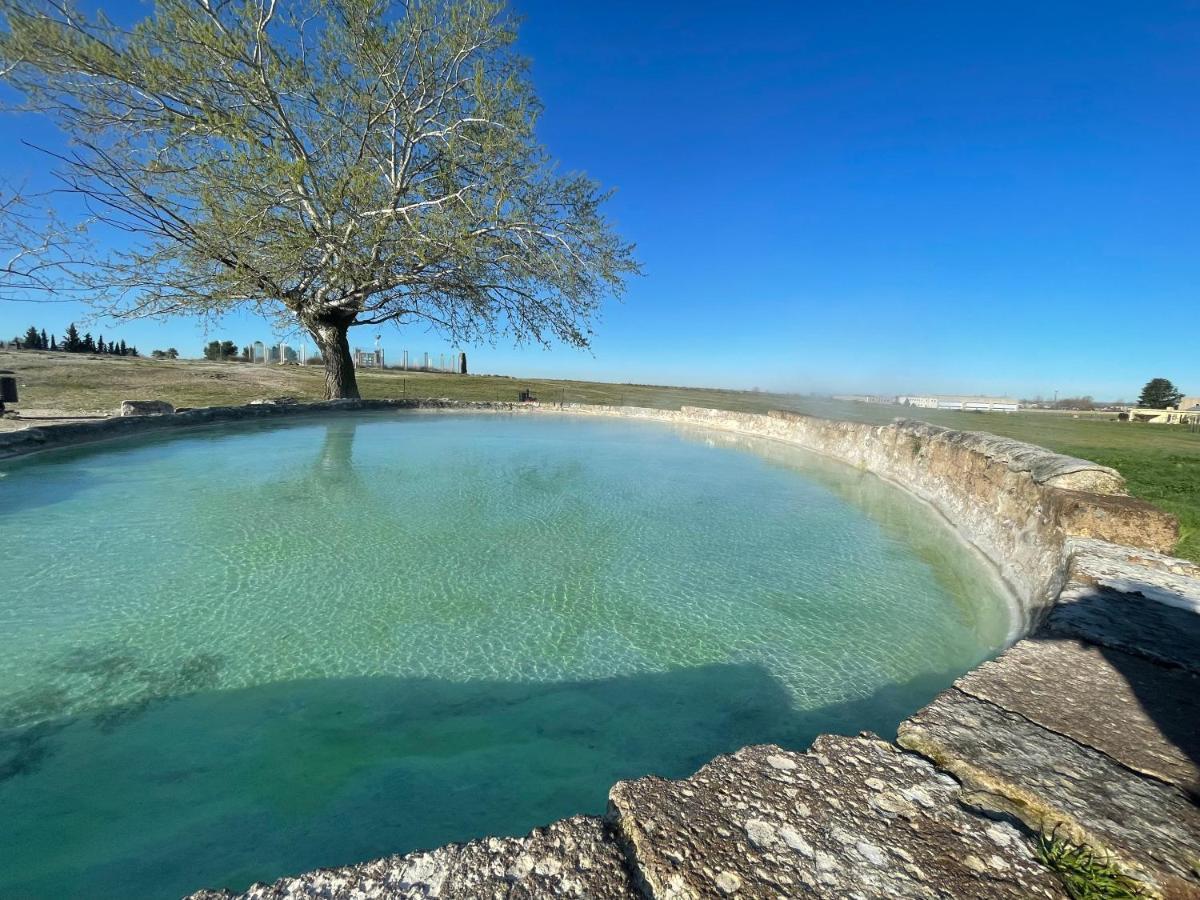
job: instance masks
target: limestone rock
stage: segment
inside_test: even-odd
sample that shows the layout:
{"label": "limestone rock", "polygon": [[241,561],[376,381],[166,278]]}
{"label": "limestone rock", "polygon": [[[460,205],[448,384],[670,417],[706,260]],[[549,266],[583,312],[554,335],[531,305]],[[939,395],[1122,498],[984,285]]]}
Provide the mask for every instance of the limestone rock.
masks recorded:
{"label": "limestone rock", "polygon": [[1100,752],[991,704],[954,689],[949,690],[899,727],[899,744],[922,754],[962,781],[967,800],[981,808],[1017,817],[1033,830],[1048,832],[1055,830],[1070,840],[1113,855],[1126,872],[1150,881],[1169,896],[1200,896],[1200,810],[1174,787],[1136,774]]}
{"label": "limestone rock", "polygon": [[1058,882],[1035,859],[1028,839],[1011,826],[979,816],[958,803],[958,785],[922,759],[877,739],[821,736],[806,755],[768,746],[752,747],[715,759],[686,781],[667,781],[653,776],[616,784],[610,793],[609,817],[650,897],[678,900],[727,897],[1028,898],[1065,896]]}
{"label": "limestone rock", "polygon": [[1045,634],[1080,639],[1105,647],[1138,655],[1162,664],[1200,673],[1200,579],[1200,571],[1187,562],[1097,541],[1072,542],[1071,576],[1042,626]]}
{"label": "limestone rock", "polygon": [[536,830],[523,838],[490,838],[339,868],[324,869],[280,880],[270,885],[256,884],[240,895],[222,891],[200,891],[187,900],[372,900],[417,900],[424,897],[451,900],[521,900],[537,898],[588,898],[592,900],[626,900],[637,897],[619,848],[600,819],[576,816]]}
{"label": "limestone rock", "polygon": [[987,662],[955,683],[960,690],[1099,751],[1127,767],[1175,785],[1196,798],[1200,798],[1200,675],[1159,665],[1122,651],[1046,635],[1019,642],[995,660]]}
{"label": "limestone rock", "polygon": [[123,417],[134,416],[149,416],[170,415],[176,412],[170,403],[163,401],[143,401],[125,400],[120,404],[119,415]]}

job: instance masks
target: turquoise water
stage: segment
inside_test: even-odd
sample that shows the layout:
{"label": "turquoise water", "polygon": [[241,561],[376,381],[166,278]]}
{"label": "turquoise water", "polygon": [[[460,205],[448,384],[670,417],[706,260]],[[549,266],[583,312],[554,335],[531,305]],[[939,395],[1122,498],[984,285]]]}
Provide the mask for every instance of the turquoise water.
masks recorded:
{"label": "turquoise water", "polygon": [[256,880],[494,833],[518,833],[573,812],[602,812],[611,782],[648,773],[683,777],[716,754],[761,741],[803,748],[818,731],[893,733],[897,722],[1004,643],[1011,621],[1006,599],[986,569],[927,508],[870,476],[774,443],[648,423],[561,417],[378,414],[212,429],[0,463],[0,637],[0,897],[171,897],[205,886],[241,888]]}

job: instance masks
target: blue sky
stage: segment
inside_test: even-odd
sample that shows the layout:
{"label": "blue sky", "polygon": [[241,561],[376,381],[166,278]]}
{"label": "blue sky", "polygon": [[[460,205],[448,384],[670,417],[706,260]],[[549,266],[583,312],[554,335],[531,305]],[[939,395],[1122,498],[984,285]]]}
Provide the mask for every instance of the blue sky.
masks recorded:
{"label": "blue sky", "polygon": [[[517,0],[524,49],[546,108],[541,135],[557,158],[619,190],[610,210],[624,236],[636,242],[646,275],[634,281],[623,303],[608,304],[590,354],[563,349],[468,348],[474,370],[516,374],[814,391],[938,391],[1130,397],[1152,376],[1167,376],[1189,393],[1200,393],[1200,9],[1198,3],[756,3]],[[94,328],[115,333],[146,350],[168,344],[195,355],[206,335],[191,321]],[[0,136],[0,165],[13,177],[38,179],[44,163],[19,144],[20,137],[55,140],[44,125],[13,119]],[[0,335],[23,331],[32,320],[59,331],[76,312],[69,307],[0,304]],[[382,329],[390,353],[446,349],[434,336]],[[244,342],[270,334],[264,323],[234,318],[210,335]]]}

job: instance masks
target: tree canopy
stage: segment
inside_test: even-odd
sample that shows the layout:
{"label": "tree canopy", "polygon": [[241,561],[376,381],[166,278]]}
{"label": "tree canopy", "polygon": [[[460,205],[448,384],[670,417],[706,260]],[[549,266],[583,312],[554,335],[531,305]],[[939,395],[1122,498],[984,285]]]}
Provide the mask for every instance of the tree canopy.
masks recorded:
{"label": "tree canopy", "polygon": [[56,302],[60,295],[71,293],[75,283],[72,277],[76,272],[76,262],[71,249],[85,244],[85,236],[81,229],[66,229],[49,206],[48,197],[30,195],[19,187],[0,181],[0,300],[34,302]]}
{"label": "tree canopy", "polygon": [[213,340],[206,345],[203,352],[205,359],[217,361],[232,360],[237,359],[240,352],[236,344],[231,340]]}
{"label": "tree canopy", "polygon": [[1165,378],[1154,378],[1144,385],[1138,401],[1138,406],[1144,408],[1164,409],[1177,406],[1183,397],[1183,393],[1176,388],[1171,381]]}
{"label": "tree canopy", "polygon": [[516,340],[587,346],[600,304],[638,270],[631,245],[621,240],[601,210],[608,195],[586,175],[562,173],[534,135],[541,107],[531,87],[526,61],[514,52],[515,23],[498,0],[294,0],[157,0],[152,15],[130,28],[80,11],[67,0],[0,0],[0,74],[24,98],[22,108],[47,114],[71,136],[71,149],[56,159],[65,190],[84,196],[97,222],[125,233],[130,239],[117,251],[95,255],[79,274],[104,311],[118,316],[217,315],[245,306],[312,333],[326,362],[328,396],[358,396],[345,332],[353,325],[393,322],[431,328],[458,344],[510,336]]}

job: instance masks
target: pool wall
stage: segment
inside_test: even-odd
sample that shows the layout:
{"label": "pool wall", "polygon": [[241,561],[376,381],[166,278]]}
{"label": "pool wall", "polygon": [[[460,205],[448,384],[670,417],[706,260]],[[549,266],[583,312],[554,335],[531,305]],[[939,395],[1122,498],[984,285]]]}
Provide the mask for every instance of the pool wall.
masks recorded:
{"label": "pool wall", "polygon": [[[411,400],[249,405],[53,426],[0,435],[0,459],[59,447],[223,422],[368,410],[449,411],[599,416],[654,420],[774,439],[829,456],[896,483],[931,505],[991,561],[1013,589],[1024,613],[1020,639],[997,659],[976,668],[901,725],[895,743],[871,735],[819,737],[808,752],[753,746],[713,760],[688,779],[672,782],[650,775],[612,787],[607,816],[561,820],[524,837],[495,837],[287,878],[248,889],[244,898],[499,897],[700,898],[814,895],[830,897],[1066,897],[1064,887],[1036,855],[1037,833],[1084,846],[1138,882],[1146,897],[1200,897],[1200,566],[1168,556],[1179,534],[1174,517],[1128,495],[1117,471],[1012,440],[900,419],[886,426],[834,421],[783,412],[760,415],[687,407],[680,410]],[[201,891],[195,898],[231,897],[227,891]]]}
{"label": "pool wall", "polygon": [[1065,583],[1069,558],[1068,538],[1091,538],[1168,553],[1179,537],[1176,517],[1125,494],[1123,478],[1115,470],[1014,440],[983,433],[955,431],[912,420],[899,420],[887,425],[835,421],[787,412],[753,414],[689,407],[677,411],[578,405],[566,407],[571,413],[671,421],[775,439],[826,455],[894,482],[930,504],[993,563],[1019,599],[1028,629],[1044,614]]}
{"label": "pool wall", "polygon": [[1024,619],[1020,632],[1034,625],[1053,602],[1067,578],[1070,537],[1094,538],[1116,544],[1169,553],[1179,537],[1176,517],[1125,493],[1123,478],[1115,470],[1021,442],[984,433],[955,431],[903,418],[885,426],[830,420],[788,412],[753,414],[685,406],[679,410],[578,404],[469,403],[441,400],[359,400],[322,403],[267,403],[186,410],[170,415],[140,415],[28,429],[0,435],[0,459],[52,448],[209,423],[367,410],[464,411],[618,417],[685,424],[777,440],[825,455],[889,480],[930,504],[994,565],[1016,596]]}

